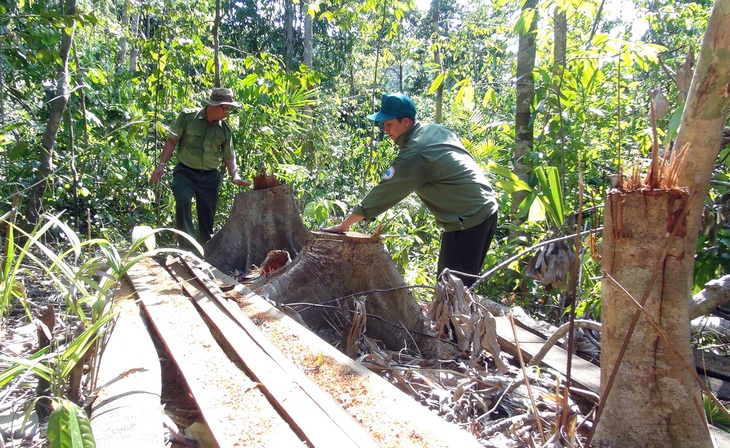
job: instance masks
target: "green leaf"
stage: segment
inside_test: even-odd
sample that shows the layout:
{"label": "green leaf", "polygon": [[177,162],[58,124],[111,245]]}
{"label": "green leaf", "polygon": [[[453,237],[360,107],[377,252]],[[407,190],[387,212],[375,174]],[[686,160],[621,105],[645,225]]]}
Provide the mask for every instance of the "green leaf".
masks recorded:
{"label": "green leaf", "polygon": [[526,34],[531,31],[531,27],[535,19],[536,13],[535,9],[531,8],[528,8],[523,10],[519,18],[514,27],[514,32],[517,34]]}
{"label": "green leaf", "polygon": [[443,72],[438,75],[429,88],[428,95],[433,94],[443,83],[446,77],[446,72]]}
{"label": "green leaf", "polygon": [[[522,180],[508,168],[500,166],[493,162],[488,163],[488,169],[496,174],[504,177],[511,181],[509,184],[512,191],[530,191],[533,189]],[[508,183],[502,183],[502,185],[506,185]]]}
{"label": "green leaf", "polygon": [[472,84],[468,82],[462,85],[457,94],[456,101],[457,104],[462,103],[468,110],[472,110],[474,107],[474,90]]}
{"label": "green leaf", "polygon": [[495,105],[497,104],[496,97],[496,93],[494,89],[494,88],[489,87],[491,88],[488,88],[484,96],[483,102],[482,103],[482,107],[486,108],[489,105]]}
{"label": "green leaf", "polygon": [[708,397],[703,394],[703,402],[708,422],[713,425],[727,432],[730,432],[730,417],[728,417],[728,409],[723,410],[718,408],[717,404]]}
{"label": "green leaf", "polygon": [[132,242],[135,247],[140,244],[144,244],[148,251],[154,250],[156,246],[155,236],[153,231],[151,227],[144,225],[142,226],[135,226],[132,231]]}
{"label": "green leaf", "polygon": [[28,143],[21,141],[14,145],[8,156],[9,161],[15,161],[25,157],[28,151],[29,147]]}
{"label": "green leaf", "polygon": [[680,125],[682,116],[684,111],[684,102],[674,112],[670,119],[668,126],[667,133],[668,140],[672,140],[676,137],[678,129]]}
{"label": "green leaf", "polygon": [[49,360],[46,355],[49,351],[51,347],[47,346],[39,350],[27,359],[15,357],[9,357],[0,355],[0,360],[14,364],[0,374],[0,387],[3,387],[11,381],[27,370],[31,370],[40,377],[50,382],[52,378],[53,371],[42,362]]}
{"label": "green leaf", "polygon": [[554,226],[561,227],[565,220],[565,213],[563,193],[559,173],[556,167],[549,166],[547,167],[538,167],[535,171],[536,176],[540,185],[542,193],[539,198],[545,208],[547,215],[551,220]]}
{"label": "green leaf", "polygon": [[95,441],[91,429],[90,422],[84,411],[77,405],[64,399],[57,408],[53,411],[49,417],[47,432],[49,443],[49,448],[95,448]]}

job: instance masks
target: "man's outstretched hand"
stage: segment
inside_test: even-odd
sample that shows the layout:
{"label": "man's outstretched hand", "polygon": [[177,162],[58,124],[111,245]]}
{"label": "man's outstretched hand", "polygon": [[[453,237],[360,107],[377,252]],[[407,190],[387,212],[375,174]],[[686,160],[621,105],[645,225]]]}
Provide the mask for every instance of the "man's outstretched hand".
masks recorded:
{"label": "man's outstretched hand", "polygon": [[251,183],[247,181],[242,180],[240,177],[236,177],[232,179],[232,183],[239,186],[247,187],[251,185]]}
{"label": "man's outstretched hand", "polygon": [[322,231],[330,233],[343,233],[347,231],[347,227],[344,227],[341,223],[337,225],[320,229]]}

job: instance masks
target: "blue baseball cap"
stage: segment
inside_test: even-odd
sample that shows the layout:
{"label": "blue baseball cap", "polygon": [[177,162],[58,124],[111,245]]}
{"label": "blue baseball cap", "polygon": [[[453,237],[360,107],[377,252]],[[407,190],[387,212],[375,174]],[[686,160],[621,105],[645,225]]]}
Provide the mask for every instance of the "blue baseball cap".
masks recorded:
{"label": "blue baseball cap", "polygon": [[368,116],[367,118],[373,121],[380,122],[390,120],[396,118],[410,118],[411,120],[415,120],[416,114],[416,109],[412,100],[406,95],[399,93],[395,93],[393,94],[385,94],[382,98],[380,110],[376,113]]}

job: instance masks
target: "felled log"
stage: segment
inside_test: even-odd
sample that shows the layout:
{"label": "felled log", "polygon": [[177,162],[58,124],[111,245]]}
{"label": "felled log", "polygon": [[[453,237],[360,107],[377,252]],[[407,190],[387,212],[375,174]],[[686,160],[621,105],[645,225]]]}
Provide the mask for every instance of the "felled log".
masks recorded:
{"label": "felled log", "polygon": [[305,243],[309,232],[303,223],[289,187],[284,185],[271,188],[241,192],[235,196],[234,203],[227,221],[223,228],[204,245],[205,260],[222,271],[228,273],[238,270],[245,273],[254,265],[261,265],[271,250],[286,250],[293,259]]}
{"label": "felled log", "polygon": [[279,305],[285,304],[297,311],[305,322],[313,329],[334,323],[342,326],[345,337],[353,338],[349,331],[352,326],[356,300],[365,302],[367,324],[356,322],[356,327],[364,327],[367,336],[382,341],[388,349],[395,350],[406,348],[420,352],[425,357],[443,356],[451,350],[441,341],[435,338],[419,306],[401,276],[379,237],[350,232],[343,234],[333,234],[314,230],[298,256],[283,269],[254,281],[250,288],[263,297]]}

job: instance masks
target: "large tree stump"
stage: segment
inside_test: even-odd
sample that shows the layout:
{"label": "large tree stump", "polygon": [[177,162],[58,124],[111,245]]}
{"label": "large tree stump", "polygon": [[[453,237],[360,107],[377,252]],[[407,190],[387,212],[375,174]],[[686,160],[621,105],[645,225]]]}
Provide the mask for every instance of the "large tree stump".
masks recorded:
{"label": "large tree stump", "polygon": [[254,281],[251,288],[261,296],[278,304],[290,304],[310,327],[329,325],[334,322],[341,322],[345,332],[343,339],[347,337],[347,332],[353,325],[353,318],[356,301],[364,301],[367,314],[366,335],[381,340],[388,349],[395,350],[406,348],[420,351],[424,357],[443,357],[450,351],[443,342],[435,338],[419,306],[401,276],[379,237],[350,232],[343,234],[336,234],[314,231],[296,259],[284,268]]}
{"label": "large tree stump", "polygon": [[286,250],[294,259],[307,240],[308,230],[303,223],[289,187],[284,185],[271,188],[243,192],[236,194],[230,216],[223,228],[204,245],[205,260],[222,271],[229,273],[235,270],[246,272],[255,264],[261,265],[270,250]]}

